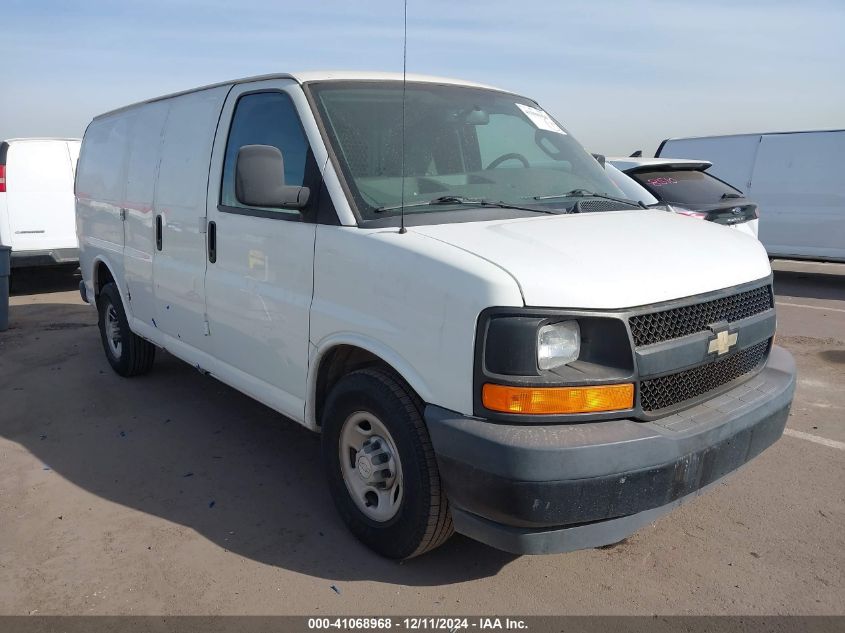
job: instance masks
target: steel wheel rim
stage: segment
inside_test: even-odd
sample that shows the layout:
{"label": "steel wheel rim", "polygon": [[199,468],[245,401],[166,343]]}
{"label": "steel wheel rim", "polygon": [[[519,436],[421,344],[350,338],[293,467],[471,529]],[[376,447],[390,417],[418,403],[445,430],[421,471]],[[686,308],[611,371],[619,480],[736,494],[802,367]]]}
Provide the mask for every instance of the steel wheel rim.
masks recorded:
{"label": "steel wheel rim", "polygon": [[110,350],[115,358],[120,358],[122,351],[122,344],[119,319],[115,306],[109,302],[106,310],[105,319],[105,332],[106,340]]}
{"label": "steel wheel rim", "polygon": [[389,521],[399,512],[404,495],[404,483],[401,464],[395,442],[384,424],[370,412],[360,411],[352,414],[345,420],[341,429],[339,447],[340,468],[347,491],[361,512],[370,519],[382,523]]}

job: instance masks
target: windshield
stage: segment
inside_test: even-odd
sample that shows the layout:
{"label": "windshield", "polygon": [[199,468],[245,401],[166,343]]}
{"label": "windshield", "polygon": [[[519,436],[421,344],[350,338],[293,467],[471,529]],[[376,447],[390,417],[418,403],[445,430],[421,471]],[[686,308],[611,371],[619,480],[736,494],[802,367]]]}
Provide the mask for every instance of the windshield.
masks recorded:
{"label": "windshield", "polygon": [[718,203],[726,199],[743,196],[737,189],[710,175],[698,170],[655,170],[653,171],[637,171],[630,175],[660,200],[669,203],[695,205]]}
{"label": "windshield", "polygon": [[[546,209],[571,206],[575,201],[563,197],[552,200],[538,200],[545,196],[557,196],[576,190],[622,196],[622,192],[610,181],[599,164],[563,129],[535,103],[520,97],[487,89],[411,82],[406,86],[404,162],[402,147],[402,83],[397,81],[357,82],[320,82],[311,85],[317,110],[362,221],[398,215],[402,198],[403,162],[406,214],[417,214],[448,210],[463,212],[470,207],[460,199],[485,200]],[[423,204],[434,199],[436,206]],[[454,203],[443,202],[454,197]]]}

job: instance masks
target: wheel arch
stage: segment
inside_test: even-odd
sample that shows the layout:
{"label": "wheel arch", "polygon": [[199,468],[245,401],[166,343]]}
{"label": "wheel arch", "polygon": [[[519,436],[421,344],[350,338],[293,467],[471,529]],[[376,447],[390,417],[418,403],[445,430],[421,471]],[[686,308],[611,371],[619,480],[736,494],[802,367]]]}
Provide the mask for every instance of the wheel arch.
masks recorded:
{"label": "wheel arch", "polygon": [[119,287],[113,273],[112,269],[103,257],[97,257],[94,261],[93,265],[92,278],[93,288],[95,297],[99,296],[104,286],[110,282],[114,282]]}
{"label": "wheel arch", "polygon": [[91,279],[91,290],[93,294],[95,305],[102,289],[108,282],[113,282],[117,288],[122,301],[124,310],[131,322],[131,307],[120,279],[115,273],[116,268],[112,262],[102,255],[98,255],[92,260]]}
{"label": "wheel arch", "polygon": [[323,407],[327,395],[340,378],[357,369],[370,366],[380,366],[393,373],[424,402],[431,402],[432,394],[425,380],[401,355],[389,348],[365,337],[355,336],[338,336],[327,340],[316,347],[309,367],[308,386],[305,414],[306,425],[315,430],[320,430]]}

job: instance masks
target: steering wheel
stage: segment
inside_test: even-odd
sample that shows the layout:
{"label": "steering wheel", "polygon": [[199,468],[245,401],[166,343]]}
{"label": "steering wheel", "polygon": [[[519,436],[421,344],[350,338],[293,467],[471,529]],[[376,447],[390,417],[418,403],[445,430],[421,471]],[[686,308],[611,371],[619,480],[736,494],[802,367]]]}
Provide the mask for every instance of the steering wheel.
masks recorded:
{"label": "steering wheel", "polygon": [[488,170],[494,169],[507,160],[518,160],[522,163],[524,168],[529,168],[530,165],[526,158],[520,153],[506,153],[493,160],[485,169]]}

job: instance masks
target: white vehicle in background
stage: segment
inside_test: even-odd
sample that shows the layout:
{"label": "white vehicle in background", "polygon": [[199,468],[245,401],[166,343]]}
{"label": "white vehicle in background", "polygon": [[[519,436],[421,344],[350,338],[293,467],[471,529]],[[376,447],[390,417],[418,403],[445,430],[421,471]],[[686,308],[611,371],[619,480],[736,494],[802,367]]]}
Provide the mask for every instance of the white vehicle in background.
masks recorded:
{"label": "white vehicle in background", "polygon": [[758,205],[744,197],[741,191],[709,173],[711,162],[698,160],[631,157],[611,157],[606,159],[608,164],[616,167],[650,193],[658,201],[650,206],[661,208],[688,216],[727,226],[756,238],[758,234]]}
{"label": "white vehicle in background", "polygon": [[[274,75],[226,82],[135,104],[94,118],[85,133],[76,183],[82,298],[97,306],[104,355],[118,375],[134,376],[151,370],[158,346],[320,434],[325,475],[341,518],[360,540],[388,558],[414,557],[443,543],[454,530],[512,553],[563,552],[618,542],[755,457],[782,436],[795,384],[794,360],[773,342],[775,314],[770,263],[761,244],[733,231],[624,201],[597,161],[535,101],[509,92],[458,80],[393,74],[337,72]],[[104,381],[102,399],[112,398]]]}
{"label": "white vehicle in background", "polygon": [[666,139],[662,142],[655,155],[662,158],[687,158],[708,160],[713,165],[709,172],[739,189],[760,205],[764,218],[758,235],[771,257],[800,258],[839,261],[845,261],[845,178],[841,172],[845,160],[845,130],[780,132]]}
{"label": "white vehicle in background", "polygon": [[81,141],[77,139],[43,138],[20,138],[0,142],[0,244],[11,247],[11,267],[16,268],[34,266],[73,263],[78,261],[78,246],[75,221],[74,174]]}
{"label": "white vehicle in background", "polygon": [[659,200],[643,187],[635,180],[626,174],[610,162],[605,159],[604,166],[605,170],[609,178],[619,189],[622,193],[623,197],[633,201],[639,202],[648,207],[656,207],[660,204]]}

